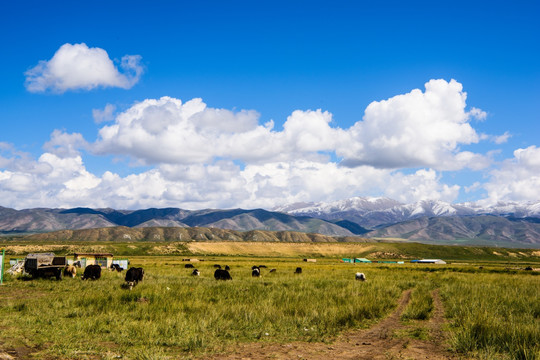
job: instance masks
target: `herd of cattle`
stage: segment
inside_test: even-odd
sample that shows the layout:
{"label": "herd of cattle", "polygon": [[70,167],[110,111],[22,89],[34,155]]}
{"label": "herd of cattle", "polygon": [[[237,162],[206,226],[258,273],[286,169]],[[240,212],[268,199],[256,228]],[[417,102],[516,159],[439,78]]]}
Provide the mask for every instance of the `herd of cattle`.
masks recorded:
{"label": "herd of cattle", "polygon": [[[125,282],[121,287],[132,289],[139,282],[143,280],[144,274],[144,269],[140,267],[131,267],[126,273],[125,278]],[[95,280],[100,279],[102,269],[100,265],[88,265],[84,270],[83,274],[81,277],[82,280]],[[214,278],[217,280],[232,280],[232,277],[230,273],[230,268],[227,264],[223,269],[220,264],[215,264]],[[268,267],[264,265],[255,265],[251,267],[252,277],[260,277],[262,274],[262,270]],[[75,277],[77,272],[77,266],[73,265],[67,265],[64,270],[64,276]],[[191,264],[186,264],[185,268],[192,269],[191,276],[200,276],[200,271]],[[117,264],[112,264],[109,270],[113,271],[122,272],[124,269]],[[364,273],[355,273],[355,279],[361,281],[366,281],[366,277]],[[302,274],[302,267],[297,267],[294,272],[294,274]],[[270,273],[275,273],[278,269],[273,268],[268,271]]]}

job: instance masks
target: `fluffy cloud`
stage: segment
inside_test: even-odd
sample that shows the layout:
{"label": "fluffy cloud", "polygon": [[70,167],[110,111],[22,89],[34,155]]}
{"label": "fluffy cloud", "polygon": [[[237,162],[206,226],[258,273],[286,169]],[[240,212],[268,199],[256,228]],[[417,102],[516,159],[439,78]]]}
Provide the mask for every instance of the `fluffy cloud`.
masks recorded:
{"label": "fluffy cloud", "polygon": [[70,90],[84,89],[89,90],[99,87],[116,87],[128,89],[137,83],[143,72],[143,68],[140,63],[141,59],[140,55],[126,55],[121,59],[120,66],[124,73],[121,73],[110,58],[105,50],[100,48],[89,48],[85,43],[73,44],[66,43],[59,48],[50,60],[42,60],[37,65],[26,72],[26,81],[25,86],[29,92],[44,92],[48,90],[60,93]]}
{"label": "fluffy cloud", "polygon": [[[483,140],[502,141],[510,135],[504,134],[500,139],[489,135],[478,135],[471,125],[471,119],[483,120],[486,114],[478,109],[466,110],[466,94],[456,81],[432,80],[426,84],[425,92],[418,90],[368,105],[363,120],[346,129],[335,126],[331,113],[320,110],[293,111],[280,130],[275,130],[273,120],[261,125],[259,113],[252,110],[233,111],[208,107],[200,98],[185,102],[171,97],[145,100],[116,115],[112,104],[93,112],[95,122],[114,120],[99,129],[97,140],[89,145],[80,134],[55,130],[43,148],[45,152],[36,160],[4,143],[0,143],[0,196],[3,206],[22,207],[47,206],[71,207],[78,206],[133,208],[171,206],[188,208],[271,207],[300,201],[330,201],[356,196],[387,196],[403,202],[433,199],[452,201],[457,198],[461,186],[443,183],[441,171],[454,171],[466,168],[480,170],[492,165],[491,156],[463,150],[462,146]],[[484,186],[492,199],[521,198],[535,194],[531,188],[537,188],[540,149],[532,147],[516,151],[514,159],[504,162],[500,169],[492,171],[490,182]],[[86,169],[80,149],[89,150],[92,154],[125,156],[134,164],[147,166],[143,172],[122,176],[111,171],[96,175]],[[527,190],[519,192],[523,184]]]}
{"label": "fluffy cloud", "polygon": [[68,134],[59,130],[54,130],[49,141],[44,144],[43,148],[47,151],[56,155],[60,157],[71,157],[75,156],[79,154],[79,149],[88,147],[88,145],[81,134],[79,133]]}
{"label": "fluffy cloud", "polygon": [[107,104],[103,110],[97,109],[93,109],[92,111],[92,115],[94,119],[94,122],[98,124],[104,122],[114,120],[114,111],[116,110],[116,106],[115,106],[111,104]]}
{"label": "fluffy cloud", "polygon": [[485,113],[475,108],[468,112],[466,110],[466,93],[462,90],[462,85],[454,80],[448,82],[444,80],[430,80],[425,86],[425,92],[416,89],[406,94],[393,97],[387,100],[372,103],[366,108],[363,120],[355,124],[348,132],[348,137],[337,150],[338,154],[344,158],[344,163],[350,166],[363,164],[386,168],[419,167],[430,167],[443,170],[456,170],[455,156],[459,154],[459,145],[479,142],[479,136],[469,123],[470,119],[476,117],[485,118]]}
{"label": "fluffy cloud", "polygon": [[410,203],[422,200],[440,200],[448,202],[453,202],[459,195],[460,186],[456,185],[449,186],[440,182],[442,176],[432,169],[421,169],[412,174],[406,175],[398,172],[389,178],[387,185],[383,191],[386,196],[404,203]]}
{"label": "fluffy cloud", "polygon": [[96,153],[103,154],[111,153],[131,156],[146,164],[157,164],[161,163],[178,164],[210,163],[217,158],[223,158],[251,163],[275,161],[286,161],[300,157],[305,158],[314,158],[319,156],[318,151],[331,151],[336,147],[336,143],[342,130],[329,127],[331,113],[319,111],[295,111],[287,119],[281,132],[273,131],[273,123],[269,122],[264,125],[258,125],[259,116],[258,112],[245,110],[234,112],[224,109],[209,108],[199,99],[194,99],[182,104],[181,100],[169,97],[163,97],[159,99],[149,99],[139,103],[117,116],[115,123],[100,129],[99,138],[93,148]]}
{"label": "fluffy cloud", "polygon": [[514,151],[514,157],[503,162],[499,168],[491,171],[489,180],[483,187],[487,191],[488,196],[485,202],[492,203],[496,203],[500,201],[527,201],[540,199],[540,148],[533,146],[525,148],[521,148]]}
{"label": "fluffy cloud", "polygon": [[428,167],[440,170],[457,170],[467,167],[476,170],[487,166],[491,160],[481,155],[460,150],[460,146],[478,142],[481,138],[469,123],[472,118],[485,118],[485,113],[475,108],[466,112],[466,94],[457,81],[432,80],[427,83],[425,93],[417,89],[409,93],[371,104],[367,108],[363,119],[347,130],[332,126],[332,114],[320,110],[294,111],[286,120],[281,131],[273,130],[273,121],[260,126],[258,112],[244,110],[237,112],[207,107],[200,98],[183,103],[178,99],[168,97],[144,100],[117,116],[114,124],[101,128],[94,149],[97,153],[112,153],[130,156],[145,164],[178,163],[186,164],[212,161],[218,157],[250,163],[259,163],[297,159],[318,160],[332,153],[343,159],[342,164],[351,167],[366,165],[382,168],[395,169],[407,167]]}
{"label": "fluffy cloud", "polygon": [[[45,153],[24,169],[0,171],[0,195],[3,200],[2,205],[18,208],[42,206],[47,207],[74,207],[79,206],[129,208],[164,207],[173,206],[191,209],[244,207],[249,208],[261,207],[268,208],[288,203],[304,201],[327,201],[351,197],[357,195],[395,195],[400,200],[419,200],[427,197],[448,200],[455,194],[457,188],[439,184],[439,176],[433,170],[424,170],[411,175],[366,166],[355,168],[340,167],[334,162],[325,163],[302,160],[249,165],[244,168],[230,161],[219,161],[212,164],[162,165],[141,173],[122,176],[109,171],[100,176],[90,173],[85,167],[80,155],[62,157],[51,153]],[[34,168],[42,168],[41,172],[36,172]]]}

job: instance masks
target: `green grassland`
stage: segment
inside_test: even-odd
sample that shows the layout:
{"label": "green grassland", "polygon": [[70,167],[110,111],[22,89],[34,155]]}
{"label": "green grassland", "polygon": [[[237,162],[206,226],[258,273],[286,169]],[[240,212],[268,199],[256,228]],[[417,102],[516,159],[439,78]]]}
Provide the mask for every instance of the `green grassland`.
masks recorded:
{"label": "green grassland", "polygon": [[[35,359],[98,359],[102,358],[145,359],[189,358],[215,354],[245,342],[266,342],[287,343],[292,341],[331,342],[343,331],[369,327],[392,312],[404,290],[412,289],[411,301],[402,315],[402,321],[425,321],[430,318],[433,307],[431,292],[437,288],[446,308],[448,342],[446,346],[467,358],[494,359],[540,359],[540,272],[522,270],[527,263],[540,268],[539,256],[495,255],[484,249],[443,248],[457,260],[449,265],[341,264],[338,256],[324,256],[309,245],[296,247],[298,255],[288,252],[284,256],[220,255],[216,247],[209,247],[210,254],[193,253],[188,244],[179,244],[175,254],[139,255],[143,251],[150,251],[158,245],[145,243],[135,250],[132,243],[92,244],[84,246],[114,246],[119,256],[129,256],[132,265],[145,267],[145,279],[131,291],[122,289],[123,274],[107,271],[96,281],[65,278],[61,281],[7,276],[0,290],[0,352],[24,347]],[[448,258],[443,251],[431,253],[420,245],[410,248],[397,244],[383,244],[367,251],[390,254],[399,251],[427,251],[421,256]],[[224,282],[213,280],[214,264],[231,265],[232,281]],[[181,258],[195,254],[202,261],[194,264],[201,272],[201,277],[192,277]],[[251,265],[266,264],[262,278],[251,278]],[[368,282],[354,281],[355,271],[365,272]],[[316,263],[302,262],[302,256],[319,254]],[[457,259],[472,257],[476,250],[480,261]],[[297,266],[304,268],[301,275],[292,274]],[[356,249],[343,244],[343,253]],[[271,267],[278,269],[272,275],[268,271]],[[496,249],[500,255],[507,250]]]}
{"label": "green grassland", "polygon": [[260,256],[277,256],[281,258],[313,257],[317,258],[340,257],[367,257],[371,259],[398,259],[403,260],[425,258],[439,258],[452,261],[461,261],[530,262],[540,261],[540,250],[473,246],[431,245],[412,242],[398,242],[376,241],[353,243],[292,243],[276,242],[194,241],[185,242],[164,240],[160,241],[135,241],[131,242],[121,241],[38,241],[25,238],[6,238],[0,239],[0,248],[6,249],[6,254],[13,257],[23,256],[30,252],[45,252],[52,251],[59,255],[70,255],[76,252],[103,252],[112,253],[116,256],[140,256],[149,255],[162,256],[173,255],[192,256],[205,255]]}

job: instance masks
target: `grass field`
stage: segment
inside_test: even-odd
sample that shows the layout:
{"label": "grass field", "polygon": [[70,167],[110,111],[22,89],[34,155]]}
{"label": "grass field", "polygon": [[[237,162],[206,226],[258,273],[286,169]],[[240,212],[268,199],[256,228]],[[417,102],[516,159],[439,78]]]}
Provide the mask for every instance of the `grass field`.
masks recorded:
{"label": "grass field", "polygon": [[[432,316],[433,304],[432,291],[438,289],[446,309],[448,340],[445,346],[467,358],[474,357],[485,359],[540,359],[540,279],[539,272],[521,270],[526,263],[540,268],[538,259],[529,257],[519,263],[504,261],[483,260],[481,269],[474,261],[446,265],[348,264],[338,263],[338,256],[319,257],[316,263],[306,263],[289,251],[288,256],[212,255],[198,256],[205,261],[194,264],[202,273],[200,277],[192,277],[179,256],[130,256],[132,265],[145,267],[145,279],[131,291],[122,289],[123,274],[106,271],[98,281],[81,281],[79,277],[60,281],[44,279],[30,279],[6,276],[5,285],[0,287],[0,353],[16,350],[29,358],[44,359],[98,359],[102,358],[147,359],[188,358],[218,354],[240,343],[332,342],[342,331],[369,327],[390,313],[405,290],[411,289],[411,300],[400,318],[405,322],[424,322]],[[213,279],[214,264],[231,265],[233,281],[219,282]],[[251,278],[251,265],[267,265],[262,278]],[[354,280],[355,271],[364,271],[369,281],[359,282]],[[304,268],[301,275],[292,274],[297,266]],[[212,252],[224,251],[213,244]],[[276,274],[267,273],[269,268],[277,268]],[[343,255],[334,248],[335,255]]]}

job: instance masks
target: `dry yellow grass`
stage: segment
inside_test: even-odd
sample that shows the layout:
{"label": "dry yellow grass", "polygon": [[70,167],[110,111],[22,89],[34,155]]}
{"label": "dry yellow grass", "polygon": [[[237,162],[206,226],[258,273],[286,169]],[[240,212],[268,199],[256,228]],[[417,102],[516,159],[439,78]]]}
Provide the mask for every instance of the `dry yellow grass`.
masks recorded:
{"label": "dry yellow grass", "polygon": [[355,253],[369,251],[375,248],[373,244],[359,243],[279,243],[257,242],[191,242],[186,244],[187,248],[193,253],[202,255],[209,254],[236,255],[259,256],[296,256],[299,254],[307,254],[323,256],[346,256]]}
{"label": "dry yellow grass", "polygon": [[65,252],[69,253],[80,252],[104,252],[107,248],[103,245],[74,245],[52,244],[46,244],[42,245],[38,244],[26,244],[22,245],[16,244],[18,245],[4,245],[3,247],[7,253],[18,255],[19,254],[33,253],[46,252]]}

